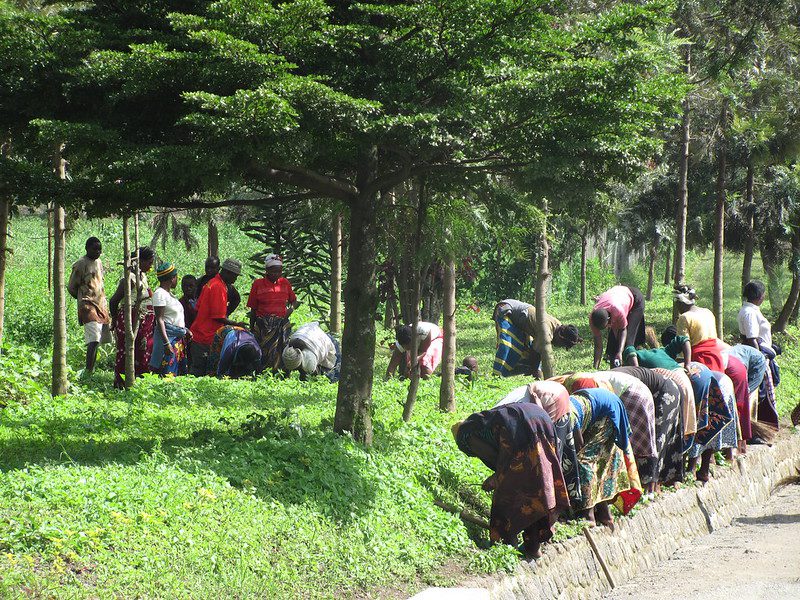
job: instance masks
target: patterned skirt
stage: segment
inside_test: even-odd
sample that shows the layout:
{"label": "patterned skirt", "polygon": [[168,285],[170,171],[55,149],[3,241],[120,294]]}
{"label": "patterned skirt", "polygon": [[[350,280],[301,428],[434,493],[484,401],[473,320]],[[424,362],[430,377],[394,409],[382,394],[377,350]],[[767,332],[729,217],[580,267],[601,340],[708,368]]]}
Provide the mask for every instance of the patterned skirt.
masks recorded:
{"label": "patterned skirt", "polygon": [[654,372],[658,373],[675,383],[678,387],[680,395],[681,408],[684,436],[688,436],[694,434],[697,430],[697,413],[695,401],[695,394],[690,377],[681,369],[670,370],[662,368],[654,368]]}
{"label": "patterned skirt", "polygon": [[658,455],[657,466],[655,471],[659,481],[664,482],[683,481],[685,471],[683,456],[684,438],[680,392],[678,385],[670,379],[666,379],[663,386],[653,394],[656,414],[656,431]]}
{"label": "patterned skirt", "polygon": [[538,355],[533,349],[529,342],[527,334],[517,327],[507,318],[502,316],[495,319],[498,333],[496,354],[493,365],[493,375],[505,377],[516,375],[534,375],[538,367]]}
{"label": "patterned skirt", "polygon": [[698,456],[707,450],[718,451],[727,448],[733,448],[737,446],[737,433],[738,417],[733,385],[729,378],[722,373],[712,371],[705,414],[698,417],[698,431],[694,437],[694,441],[689,451],[689,456],[693,458]]}
{"label": "patterned skirt", "polygon": [[152,355],[150,361],[150,367],[152,371],[163,376],[170,375],[176,376],[185,375],[188,371],[188,361],[187,348],[184,339],[187,333],[186,328],[178,327],[165,323],[166,332],[170,342],[174,349],[174,353],[167,353],[160,334],[154,332],[152,350]]}
{"label": "patterned skirt", "polygon": [[279,317],[272,315],[254,318],[252,331],[261,349],[262,357],[262,368],[276,371],[280,369],[282,353],[286,346],[291,332],[291,323],[288,318]]}
{"label": "patterned skirt", "polygon": [[[155,317],[152,307],[147,306],[147,312],[140,319],[138,323],[138,329],[134,344],[134,360],[135,376],[138,377],[150,371],[150,361],[152,352]],[[124,385],[125,363],[125,340],[124,307],[120,307],[115,321],[116,353],[114,387],[121,389]]]}
{"label": "patterned skirt", "polygon": [[577,452],[578,470],[580,481],[580,500],[572,507],[578,510],[585,510],[603,502],[611,501],[623,514],[627,514],[641,497],[642,487],[631,445],[624,451],[615,444],[616,435],[612,422],[607,418],[600,418],[583,432],[584,446]]}

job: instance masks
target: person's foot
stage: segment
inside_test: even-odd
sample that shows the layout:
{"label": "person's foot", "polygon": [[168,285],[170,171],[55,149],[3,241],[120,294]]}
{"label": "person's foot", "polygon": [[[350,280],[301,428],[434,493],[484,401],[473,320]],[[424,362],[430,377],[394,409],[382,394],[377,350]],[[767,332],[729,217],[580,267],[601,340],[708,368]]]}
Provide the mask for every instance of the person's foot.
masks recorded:
{"label": "person's foot", "polygon": [[747,442],[751,445],[767,445],[765,441],[761,438],[757,436],[754,436]]}
{"label": "person's foot", "polygon": [[595,506],[595,516],[597,523],[610,528],[613,532],[614,528],[614,520],[611,514],[610,509],[608,503],[601,503]]}
{"label": "person's foot", "polygon": [[541,558],[541,544],[539,543],[526,542],[524,545],[524,553],[526,558],[531,559],[536,559]]}
{"label": "person's foot", "polygon": [[707,483],[710,478],[710,469],[699,469],[696,474],[696,481],[702,483]]}

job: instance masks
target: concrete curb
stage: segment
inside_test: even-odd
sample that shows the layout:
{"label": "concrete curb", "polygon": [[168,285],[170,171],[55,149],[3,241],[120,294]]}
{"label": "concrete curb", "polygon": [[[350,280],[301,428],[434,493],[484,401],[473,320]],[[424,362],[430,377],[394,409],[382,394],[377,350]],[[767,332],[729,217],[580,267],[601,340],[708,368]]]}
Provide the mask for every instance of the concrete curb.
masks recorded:
{"label": "concrete curb", "polygon": [[[751,447],[745,457],[738,458],[732,469],[717,469],[716,476],[704,487],[686,488],[661,496],[630,518],[618,519],[615,533],[601,527],[592,530],[593,538],[615,581],[621,584],[636,574],[671,556],[677,549],[710,532],[728,525],[749,508],[765,503],[775,486],[783,479],[797,475],[800,467],[800,435],[789,435],[780,439],[773,447]],[[467,582],[467,586],[485,588],[492,600],[531,599],[585,600],[599,597],[612,589],[586,539],[582,536],[543,547],[543,557],[534,562],[521,564],[512,575]]]}

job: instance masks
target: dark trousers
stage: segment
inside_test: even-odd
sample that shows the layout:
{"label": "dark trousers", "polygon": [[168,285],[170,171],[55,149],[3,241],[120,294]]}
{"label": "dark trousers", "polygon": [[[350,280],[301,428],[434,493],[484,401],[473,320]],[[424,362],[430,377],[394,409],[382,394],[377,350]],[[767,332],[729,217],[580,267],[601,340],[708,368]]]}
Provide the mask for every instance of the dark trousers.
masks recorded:
{"label": "dark trousers", "polygon": [[203,345],[193,340],[190,346],[190,360],[191,364],[189,374],[198,377],[205,376],[207,373],[207,369],[208,357],[210,349],[210,345]]}

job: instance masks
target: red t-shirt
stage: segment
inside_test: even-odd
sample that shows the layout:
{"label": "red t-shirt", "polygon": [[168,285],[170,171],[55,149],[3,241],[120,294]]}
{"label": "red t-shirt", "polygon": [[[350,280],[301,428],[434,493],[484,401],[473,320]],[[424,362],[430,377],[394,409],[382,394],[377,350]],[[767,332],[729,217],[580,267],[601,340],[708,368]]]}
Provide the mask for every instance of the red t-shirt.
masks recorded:
{"label": "red t-shirt", "polygon": [[272,315],[285,318],[287,314],[287,303],[294,303],[297,299],[290,282],[286,278],[280,277],[274,283],[266,277],[254,280],[246,306],[253,309],[257,317]]}
{"label": "red t-shirt", "polygon": [[210,345],[218,328],[224,325],[216,319],[225,319],[227,312],[227,286],[220,275],[215,275],[202,289],[196,305],[197,314],[190,328],[194,340],[198,343],[204,345]]}

